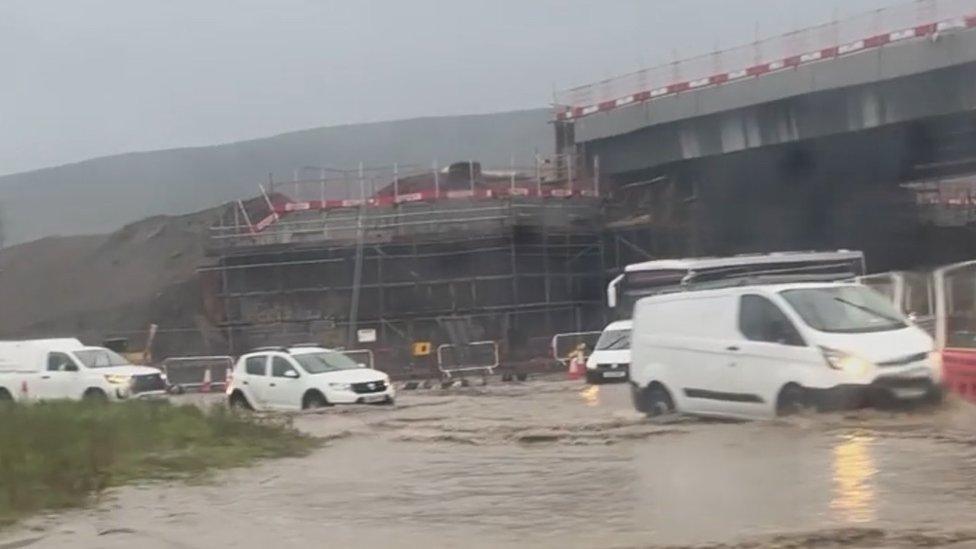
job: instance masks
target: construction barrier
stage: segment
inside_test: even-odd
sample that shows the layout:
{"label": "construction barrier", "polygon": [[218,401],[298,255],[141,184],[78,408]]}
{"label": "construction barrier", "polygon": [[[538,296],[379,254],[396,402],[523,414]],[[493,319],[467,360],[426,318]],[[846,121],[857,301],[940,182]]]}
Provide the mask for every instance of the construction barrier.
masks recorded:
{"label": "construction barrier", "polygon": [[551,350],[553,358],[562,363],[568,365],[572,353],[577,347],[581,343],[586,346],[584,356],[588,357],[592,352],[602,332],[600,331],[588,331],[584,332],[573,332],[556,334],[552,337],[551,344]]}
{"label": "construction barrier", "polygon": [[459,347],[453,344],[443,344],[437,347],[437,357],[438,369],[448,378],[455,374],[470,371],[482,371],[492,374],[499,365],[500,361],[498,344],[494,341],[477,341]]}
{"label": "construction barrier", "polygon": [[215,355],[211,356],[201,356],[171,357],[164,360],[161,365],[162,371],[166,375],[168,384],[171,389],[178,392],[190,391],[205,392],[226,387],[230,373],[234,365],[234,360],[231,356],[223,355]]}
{"label": "construction barrier", "polygon": [[367,368],[375,369],[375,360],[373,351],[368,349],[354,349],[352,350],[346,350],[340,351],[345,355],[355,362],[362,365]]}
{"label": "construction barrier", "polygon": [[942,352],[943,368],[943,383],[948,390],[976,404],[976,352],[970,349],[946,349]]}

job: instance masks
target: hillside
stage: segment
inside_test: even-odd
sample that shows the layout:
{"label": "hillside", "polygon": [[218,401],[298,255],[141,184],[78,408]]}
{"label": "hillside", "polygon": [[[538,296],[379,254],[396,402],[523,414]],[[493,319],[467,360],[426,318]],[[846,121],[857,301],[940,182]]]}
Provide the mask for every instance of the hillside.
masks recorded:
{"label": "hillside", "polygon": [[[444,162],[460,159],[477,159],[488,165],[507,165],[512,154],[524,166],[536,151],[547,152],[553,148],[547,109],[480,115],[440,117],[312,129],[231,144],[115,155],[72,164],[0,177],[0,212],[4,217],[7,246],[49,236],[108,233],[134,221],[161,214],[184,214],[256,193],[256,183],[265,181],[269,172],[288,180],[294,168],[310,165],[352,168],[362,161],[368,165],[388,165],[394,162],[425,165],[436,158]],[[77,240],[79,244],[92,245],[97,239]]]}
{"label": "hillside", "polygon": [[150,322],[158,323],[163,330],[192,328],[186,335],[192,342],[200,342],[200,332],[193,327],[203,327],[200,278],[195,271],[202,261],[207,230],[219,213],[215,208],[183,216],[156,216],[124,227],[110,234],[93,236],[50,237],[8,248],[0,253],[0,338],[59,336],[77,336],[90,343],[96,343],[109,336],[128,336],[138,348]]}

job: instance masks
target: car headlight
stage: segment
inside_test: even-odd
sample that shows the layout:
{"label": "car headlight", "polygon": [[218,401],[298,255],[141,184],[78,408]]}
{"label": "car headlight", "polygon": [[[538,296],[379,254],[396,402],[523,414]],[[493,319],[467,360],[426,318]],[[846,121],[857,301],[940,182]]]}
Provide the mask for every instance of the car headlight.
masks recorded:
{"label": "car headlight", "polygon": [[347,383],[328,383],[328,388],[336,390],[351,390],[351,384]]}
{"label": "car headlight", "polygon": [[841,351],[825,347],[820,347],[828,366],[836,370],[840,370],[853,375],[861,375],[867,372],[874,364],[860,357]]}
{"label": "car headlight", "polygon": [[114,385],[126,385],[130,384],[132,379],[130,375],[114,374],[107,374],[104,376],[106,381]]}

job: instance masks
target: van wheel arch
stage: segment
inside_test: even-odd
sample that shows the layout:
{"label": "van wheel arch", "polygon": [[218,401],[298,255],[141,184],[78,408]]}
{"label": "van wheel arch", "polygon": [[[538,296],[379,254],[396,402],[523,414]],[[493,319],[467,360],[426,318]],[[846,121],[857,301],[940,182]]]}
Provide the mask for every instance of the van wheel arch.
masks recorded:
{"label": "van wheel arch", "polygon": [[303,395],[301,404],[302,404],[301,408],[304,410],[317,408],[326,407],[331,405],[328,400],[320,390],[316,389],[308,389]]}
{"label": "van wheel arch", "polygon": [[13,402],[13,396],[6,388],[0,387],[0,402]]}

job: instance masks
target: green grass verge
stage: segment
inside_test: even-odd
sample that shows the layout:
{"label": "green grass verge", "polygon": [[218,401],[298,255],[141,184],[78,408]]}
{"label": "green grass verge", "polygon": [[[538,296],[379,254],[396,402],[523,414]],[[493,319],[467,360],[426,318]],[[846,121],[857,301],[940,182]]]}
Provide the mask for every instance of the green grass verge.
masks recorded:
{"label": "green grass verge", "polygon": [[239,415],[219,406],[206,411],[194,406],[172,406],[165,403],[139,402],[104,404],[77,402],[51,402],[25,406],[7,405],[0,407],[0,527],[42,509],[56,509],[82,505],[106,488],[139,480],[196,478],[213,469],[245,465],[257,459],[305,455],[319,442],[293,429],[288,419]]}

